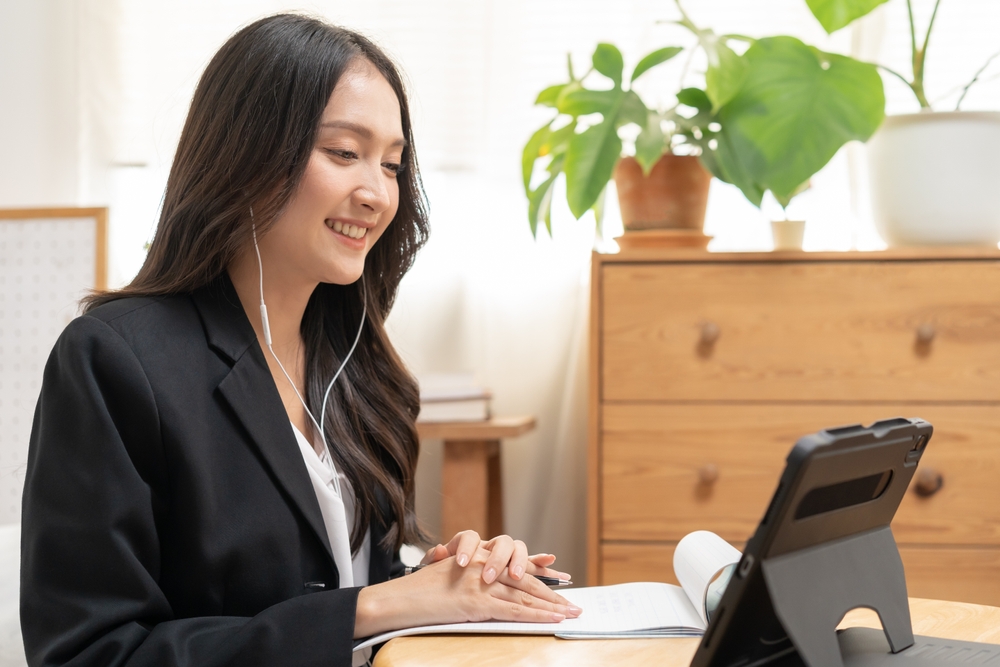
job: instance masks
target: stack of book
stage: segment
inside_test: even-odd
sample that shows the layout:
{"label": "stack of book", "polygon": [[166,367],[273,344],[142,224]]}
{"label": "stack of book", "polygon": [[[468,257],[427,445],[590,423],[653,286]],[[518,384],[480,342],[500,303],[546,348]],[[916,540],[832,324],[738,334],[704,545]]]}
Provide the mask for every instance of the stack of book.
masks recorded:
{"label": "stack of book", "polygon": [[450,373],[448,374],[428,374],[419,376],[421,408],[417,421],[422,422],[481,421],[490,419],[490,392],[477,384],[472,373]]}

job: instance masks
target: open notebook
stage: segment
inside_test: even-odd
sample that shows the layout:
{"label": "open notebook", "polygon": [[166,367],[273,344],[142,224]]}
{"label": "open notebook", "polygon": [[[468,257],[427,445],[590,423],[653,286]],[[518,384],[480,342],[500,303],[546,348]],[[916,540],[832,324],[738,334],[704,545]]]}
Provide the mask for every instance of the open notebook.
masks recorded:
{"label": "open notebook", "polygon": [[682,586],[661,583],[643,582],[572,589],[558,589],[561,595],[584,610],[580,617],[557,623],[528,623],[504,622],[460,623],[417,627],[394,631],[373,637],[358,643],[355,651],[401,636],[424,634],[509,634],[552,635],[567,639],[678,637],[700,636],[707,626],[706,601],[722,593],[716,590],[725,578],[719,575],[740,559],[740,552],[714,534],[706,531],[699,531],[685,537],[675,550],[674,571]]}

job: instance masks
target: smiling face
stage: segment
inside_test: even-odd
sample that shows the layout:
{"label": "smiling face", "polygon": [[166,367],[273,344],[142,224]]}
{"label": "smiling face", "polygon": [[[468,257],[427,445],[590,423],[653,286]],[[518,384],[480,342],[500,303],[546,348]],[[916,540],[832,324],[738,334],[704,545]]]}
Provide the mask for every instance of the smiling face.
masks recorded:
{"label": "smiling face", "polygon": [[405,146],[399,102],[389,83],[369,62],[360,59],[342,74],[324,111],[316,141],[299,185],[281,215],[259,240],[260,249],[269,273],[285,282],[351,284],[361,277],[366,255],[395,216],[399,202],[399,188],[396,177],[401,165]]}

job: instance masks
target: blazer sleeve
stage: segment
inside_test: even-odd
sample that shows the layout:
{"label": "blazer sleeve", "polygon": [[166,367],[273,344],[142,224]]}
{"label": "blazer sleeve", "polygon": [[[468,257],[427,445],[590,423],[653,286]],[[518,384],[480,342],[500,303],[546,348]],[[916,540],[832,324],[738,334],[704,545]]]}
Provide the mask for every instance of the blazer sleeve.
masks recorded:
{"label": "blazer sleeve", "polygon": [[165,474],[160,425],[153,393],[137,357],[123,338],[102,320],[85,315],[73,321],[59,339],[47,363],[31,434],[22,512],[21,626],[29,665],[109,666],[334,665],[350,665],[358,588],[304,594],[273,606],[252,617],[174,618],[169,601],[159,587],[160,545],[155,518],[168,500],[157,496],[158,477]]}

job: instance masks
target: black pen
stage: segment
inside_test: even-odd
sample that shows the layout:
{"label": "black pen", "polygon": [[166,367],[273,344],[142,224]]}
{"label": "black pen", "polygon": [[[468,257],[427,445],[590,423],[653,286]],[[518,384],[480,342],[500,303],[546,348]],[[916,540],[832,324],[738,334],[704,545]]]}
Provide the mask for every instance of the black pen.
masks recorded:
{"label": "black pen", "polygon": [[[538,575],[531,575],[547,586],[552,587],[558,587],[572,585],[572,580],[565,580],[553,577]],[[409,575],[421,569],[427,565],[424,564],[413,566],[407,566],[404,570],[404,575]]]}

